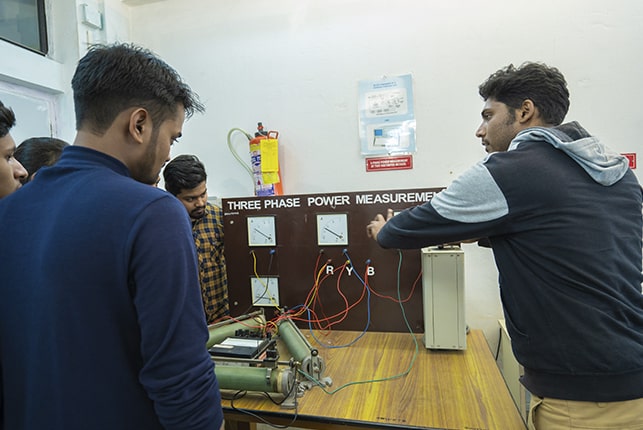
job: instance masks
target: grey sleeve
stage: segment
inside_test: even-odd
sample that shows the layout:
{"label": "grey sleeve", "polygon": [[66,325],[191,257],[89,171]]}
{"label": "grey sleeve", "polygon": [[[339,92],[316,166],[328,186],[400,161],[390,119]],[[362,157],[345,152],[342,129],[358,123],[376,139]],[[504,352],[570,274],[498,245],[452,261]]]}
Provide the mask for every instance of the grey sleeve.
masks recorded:
{"label": "grey sleeve", "polygon": [[487,236],[502,224],[509,211],[506,199],[483,162],[477,164],[463,174],[444,190],[439,193],[429,202],[403,211],[387,222],[377,236],[378,243],[385,248],[396,248],[409,249],[479,238]]}
{"label": "grey sleeve", "polygon": [[453,181],[447,188],[436,195],[430,202],[435,211],[444,218],[465,223],[477,223],[495,220],[508,214],[508,206],[505,197],[483,162],[479,162]]}

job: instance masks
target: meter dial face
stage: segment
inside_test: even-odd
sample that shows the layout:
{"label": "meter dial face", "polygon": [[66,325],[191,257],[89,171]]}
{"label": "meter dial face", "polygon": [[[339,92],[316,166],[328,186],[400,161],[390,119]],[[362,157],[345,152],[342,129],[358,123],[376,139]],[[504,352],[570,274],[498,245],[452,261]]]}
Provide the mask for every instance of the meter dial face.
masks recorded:
{"label": "meter dial face", "polygon": [[276,246],[275,216],[254,216],[247,218],[248,234],[248,246]]}
{"label": "meter dial face", "polygon": [[317,214],[317,233],[318,245],[322,246],[333,245],[348,245],[348,217],[346,213]]}

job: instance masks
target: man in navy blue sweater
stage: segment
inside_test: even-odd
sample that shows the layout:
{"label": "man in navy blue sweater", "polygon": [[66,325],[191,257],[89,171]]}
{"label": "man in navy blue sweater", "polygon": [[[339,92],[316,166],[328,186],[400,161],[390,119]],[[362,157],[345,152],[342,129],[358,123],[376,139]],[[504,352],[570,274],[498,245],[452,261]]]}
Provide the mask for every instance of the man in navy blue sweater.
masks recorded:
{"label": "man in navy blue sweater", "polygon": [[518,68],[509,66],[494,73],[478,88],[485,103],[482,113],[482,123],[476,133],[490,155],[464,173],[428,203],[407,210],[393,217],[378,215],[367,227],[367,233],[385,248],[414,248],[486,237],[492,247],[499,273],[500,291],[506,321],[516,358],[525,367],[522,382],[533,395],[529,423],[531,429],[643,429],[643,297],[641,293],[642,273],[642,189],[624,157],[610,150],[575,122],[561,124],[569,108],[569,95],[564,77],[557,69],[536,63],[526,63]]}
{"label": "man in navy blue sweater", "polygon": [[149,51],[129,44],[92,47],[79,63],[72,81],[76,114],[77,135],[73,145],[66,148],[56,165],[41,169],[33,181],[0,202],[0,250],[3,280],[0,289],[0,429],[14,430],[41,429],[137,429],[218,430],[223,421],[220,395],[213,365],[205,347],[208,335],[201,299],[196,257],[190,223],[182,205],[171,195],[152,186],[169,157],[170,147],[181,135],[184,118],[204,109],[196,96],[172,68]]}

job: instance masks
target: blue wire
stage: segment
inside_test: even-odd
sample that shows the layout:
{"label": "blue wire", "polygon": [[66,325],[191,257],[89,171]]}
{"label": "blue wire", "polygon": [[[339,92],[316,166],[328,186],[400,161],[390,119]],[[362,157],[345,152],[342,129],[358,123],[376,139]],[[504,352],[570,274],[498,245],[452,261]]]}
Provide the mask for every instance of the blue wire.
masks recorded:
{"label": "blue wire", "polygon": [[310,311],[307,307],[309,331],[311,335],[317,342],[325,348],[331,349],[342,348],[350,346],[357,342],[360,338],[364,336],[370,325],[371,319],[371,294],[370,290],[363,279],[358,274],[346,249],[344,249],[343,252],[347,259],[349,264],[353,271],[355,275],[360,281],[366,290],[367,292],[367,322],[365,327],[360,335],[359,335],[349,343],[342,345],[326,345],[318,339],[313,332]]}
{"label": "blue wire", "polygon": [[[349,382],[331,391],[327,390],[324,384],[314,378],[314,377],[299,369],[299,373],[303,374],[308,379],[313,382],[323,390],[327,394],[331,395],[352,385],[371,383],[382,382],[407,376],[414,365],[419,353],[419,345],[416,337],[412,330],[408,321],[401,297],[400,288],[400,276],[403,256],[401,250],[398,249],[399,260],[397,274],[397,289],[398,301],[405,323],[414,342],[415,347],[415,351],[407,370],[399,374],[390,377],[371,380]],[[317,341],[320,345],[324,346],[324,345]],[[370,260],[366,262],[369,264]],[[358,338],[350,344],[355,342]],[[335,346],[337,349],[339,346]]]}

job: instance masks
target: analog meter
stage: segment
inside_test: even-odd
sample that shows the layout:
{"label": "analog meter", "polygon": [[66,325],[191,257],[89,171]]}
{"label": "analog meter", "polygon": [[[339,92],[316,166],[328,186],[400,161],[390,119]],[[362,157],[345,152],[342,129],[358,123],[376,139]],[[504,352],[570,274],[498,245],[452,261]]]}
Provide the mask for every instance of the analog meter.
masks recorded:
{"label": "analog meter", "polygon": [[248,246],[276,246],[275,216],[250,216],[247,218],[248,234]]}
{"label": "analog meter", "polygon": [[348,245],[348,217],[346,213],[332,213],[330,214],[317,214],[317,237],[318,245],[322,246],[333,245]]}

